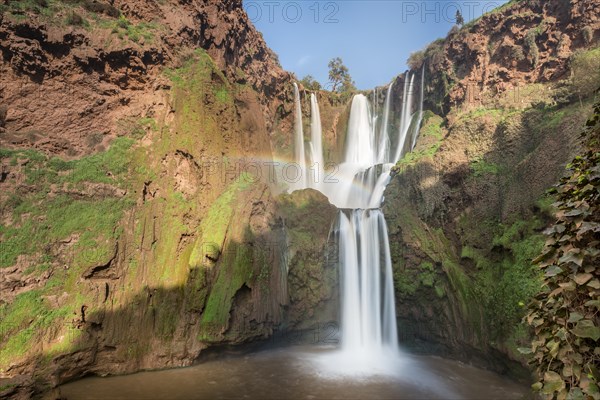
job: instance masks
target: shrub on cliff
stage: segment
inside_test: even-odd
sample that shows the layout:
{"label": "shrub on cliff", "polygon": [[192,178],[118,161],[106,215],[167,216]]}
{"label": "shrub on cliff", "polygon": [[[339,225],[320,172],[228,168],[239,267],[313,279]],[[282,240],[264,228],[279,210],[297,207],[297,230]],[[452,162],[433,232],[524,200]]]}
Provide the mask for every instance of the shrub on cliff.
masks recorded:
{"label": "shrub on cliff", "polygon": [[519,61],[521,61],[525,59],[525,55],[522,48],[519,46],[513,46],[511,49],[511,57],[516,60]]}
{"label": "shrub on cliff", "polygon": [[532,354],[531,362],[536,366],[539,379],[532,387],[549,399],[600,399],[599,381],[600,375],[598,368],[600,361],[600,207],[600,102],[595,107],[595,115],[587,122],[587,148],[585,153],[575,158],[569,166],[570,176],[563,178],[555,190],[557,197],[557,222],[545,232],[548,236],[543,253],[534,261],[541,268],[545,278],[541,291],[530,305],[526,321],[533,328],[535,336],[530,349],[519,349],[524,353]]}
{"label": "shrub on cliff", "polygon": [[594,31],[592,27],[590,26],[586,26],[582,29],[582,33],[584,40],[584,41],[586,44],[590,44],[592,41],[594,37]]}
{"label": "shrub on cliff", "polygon": [[8,111],[8,107],[4,105],[0,105],[0,127],[4,127],[5,125],[7,113]]}
{"label": "shrub on cliff", "polygon": [[412,52],[409,57],[407,61],[407,64],[411,70],[416,70],[420,69],[423,64],[425,57],[425,53],[422,49],[421,51]]}
{"label": "shrub on cliff", "polygon": [[533,68],[537,67],[539,60],[539,49],[536,42],[537,34],[536,30],[532,30],[528,31],[525,37],[525,46],[527,47]]}
{"label": "shrub on cliff", "polygon": [[73,26],[84,26],[85,22],[84,18],[80,15],[73,11],[67,16],[66,21],[67,24]]}
{"label": "shrub on cliff", "polygon": [[317,81],[314,79],[312,75],[306,75],[300,82],[304,87],[305,89],[315,91],[321,90],[321,84]]}
{"label": "shrub on cliff", "polygon": [[596,90],[600,88],[600,48],[588,51],[578,51],[573,54],[571,58],[571,81],[572,91],[581,99],[591,96]]}

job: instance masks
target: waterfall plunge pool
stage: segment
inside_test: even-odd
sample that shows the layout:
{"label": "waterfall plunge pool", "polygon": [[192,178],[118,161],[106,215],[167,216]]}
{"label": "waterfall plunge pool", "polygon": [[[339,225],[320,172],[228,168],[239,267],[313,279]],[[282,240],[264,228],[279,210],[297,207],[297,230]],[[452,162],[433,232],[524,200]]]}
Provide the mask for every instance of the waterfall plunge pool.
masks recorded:
{"label": "waterfall plunge pool", "polygon": [[360,359],[347,359],[342,352],[333,347],[323,346],[296,346],[265,349],[244,355],[226,356],[189,367],[109,377],[89,377],[66,384],[58,388],[60,398],[71,400],[86,399],[264,399],[462,399],[494,399],[505,400],[526,398],[530,388],[500,375],[459,362],[434,356],[421,356],[406,354],[384,361],[377,369]]}

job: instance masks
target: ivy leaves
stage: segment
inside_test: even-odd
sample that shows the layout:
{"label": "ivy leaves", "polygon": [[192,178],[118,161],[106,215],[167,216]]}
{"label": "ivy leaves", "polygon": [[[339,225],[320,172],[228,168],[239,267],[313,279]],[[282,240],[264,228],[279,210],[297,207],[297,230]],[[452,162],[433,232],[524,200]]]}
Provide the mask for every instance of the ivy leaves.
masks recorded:
{"label": "ivy leaves", "polygon": [[530,354],[530,362],[536,366],[539,380],[531,387],[550,399],[589,399],[600,400],[600,373],[598,369],[600,364],[600,146],[600,102],[595,107],[595,115],[589,120],[584,134],[587,138],[587,148],[585,154],[577,157],[569,164],[570,176],[563,178],[560,183],[553,191],[556,195],[557,223],[544,232],[548,237],[542,254],[533,261],[543,271],[544,283],[539,293],[530,305],[525,320],[532,328],[535,335],[531,347],[518,349],[524,354]]}

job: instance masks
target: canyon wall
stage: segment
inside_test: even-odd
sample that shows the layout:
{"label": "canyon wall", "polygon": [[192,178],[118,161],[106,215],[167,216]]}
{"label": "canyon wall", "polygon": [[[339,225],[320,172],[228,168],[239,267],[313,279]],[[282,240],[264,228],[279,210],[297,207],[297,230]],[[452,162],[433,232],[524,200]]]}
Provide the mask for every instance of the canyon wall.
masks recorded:
{"label": "canyon wall", "polygon": [[[103,375],[193,364],[207,348],[258,341],[292,329],[308,329],[322,308],[324,315],[333,315],[335,268],[321,269],[333,207],[318,192],[273,197],[271,134],[276,130],[289,147],[292,91],[291,78],[247,18],[240,1],[130,2],[65,1],[0,4],[0,137],[1,141],[0,226],[2,253],[0,269],[0,395],[10,397],[26,397],[42,393],[63,382],[92,373]],[[320,225],[304,215],[321,215]]]}
{"label": "canyon wall", "polygon": [[[336,211],[320,193],[310,190],[280,196],[267,161],[292,159],[293,76],[283,70],[245,14],[239,1],[73,1],[0,3],[0,238],[0,395],[25,398],[89,373],[108,374],[189,365],[211,348],[224,348],[274,337],[281,332],[302,332],[337,319],[337,270],[328,258],[328,233]],[[515,348],[527,340],[527,332],[519,324],[521,309],[536,287],[536,276],[528,262],[541,246],[540,233],[552,217],[545,190],[559,179],[566,163],[579,148],[577,133],[590,108],[592,93],[585,90],[585,67],[597,61],[598,5],[589,1],[514,2],[460,29],[410,59],[416,74],[424,62],[426,74],[426,113],[416,149],[397,165],[385,198],[395,275],[399,329],[402,342],[420,349],[471,359],[506,370],[513,369],[505,356],[523,362]],[[323,123],[326,160],[339,162],[351,96],[318,92]],[[400,107],[404,76],[397,77],[393,106]],[[308,95],[302,90],[304,124],[308,124]]]}
{"label": "canyon wall", "polygon": [[[516,350],[529,344],[529,329],[520,322],[527,304],[540,287],[540,274],[530,261],[540,253],[544,240],[541,233],[552,221],[552,197],[545,194],[564,174],[565,166],[581,149],[580,132],[592,108],[595,88],[600,87],[600,52],[597,47],[600,28],[600,4],[583,1],[522,1],[510,3],[459,29],[453,29],[446,39],[434,42],[423,51],[412,54],[409,60],[416,74],[425,65],[425,113],[418,143],[414,151],[399,162],[385,196],[384,211],[389,225],[396,284],[398,322],[401,339],[405,344],[426,352],[440,352],[493,367],[503,372],[519,373],[518,363],[526,365],[525,357]],[[396,99],[401,98],[402,76],[397,79]]]}

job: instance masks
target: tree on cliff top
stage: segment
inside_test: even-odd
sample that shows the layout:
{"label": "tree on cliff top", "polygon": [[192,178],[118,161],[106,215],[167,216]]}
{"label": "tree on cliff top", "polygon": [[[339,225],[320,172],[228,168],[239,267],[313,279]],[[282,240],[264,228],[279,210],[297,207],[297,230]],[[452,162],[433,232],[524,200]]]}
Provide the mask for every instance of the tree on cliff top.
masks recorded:
{"label": "tree on cliff top", "polygon": [[339,56],[331,60],[328,64],[329,70],[329,79],[332,85],[332,91],[340,93],[345,92],[351,91],[356,89],[353,81],[349,73],[348,68],[344,65],[342,60]]}
{"label": "tree on cliff top", "polygon": [[321,85],[317,80],[316,81],[312,75],[306,75],[300,82],[306,89],[315,91],[320,90],[321,90]]}
{"label": "tree on cliff top", "polygon": [[457,10],[455,18],[455,23],[460,26],[464,25],[464,19],[460,11],[461,10]]}

